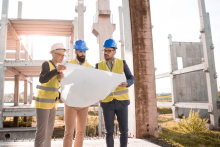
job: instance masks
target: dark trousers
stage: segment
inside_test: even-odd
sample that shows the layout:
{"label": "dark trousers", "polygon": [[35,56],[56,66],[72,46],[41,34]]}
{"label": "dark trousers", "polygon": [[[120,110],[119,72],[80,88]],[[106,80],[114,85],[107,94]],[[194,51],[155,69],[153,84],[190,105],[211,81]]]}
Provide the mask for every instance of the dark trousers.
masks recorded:
{"label": "dark trousers", "polygon": [[129,100],[123,101],[119,101],[114,99],[113,101],[106,103],[101,103],[101,106],[103,110],[104,119],[105,123],[106,133],[106,141],[107,147],[114,147],[114,141],[113,137],[114,129],[114,121],[115,115],[116,113],[119,128],[120,134],[120,147],[127,147],[128,133],[128,106],[130,103],[130,101]]}

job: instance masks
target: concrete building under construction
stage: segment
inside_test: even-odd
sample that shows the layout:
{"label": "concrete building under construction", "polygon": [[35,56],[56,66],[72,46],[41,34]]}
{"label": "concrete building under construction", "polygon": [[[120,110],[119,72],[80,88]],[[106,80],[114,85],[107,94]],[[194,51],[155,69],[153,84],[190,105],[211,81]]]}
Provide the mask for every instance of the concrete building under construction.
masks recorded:
{"label": "concrete building under construction", "polygon": [[[20,35],[26,35],[30,40],[32,35],[55,36],[61,36],[66,37],[66,46],[70,49],[67,53],[67,58],[70,59],[74,58],[74,54],[72,48],[74,41],[78,39],[84,39],[84,13],[87,11],[83,0],[78,0],[78,5],[75,9],[79,16],[73,20],[25,19],[22,18],[22,3],[18,2],[18,18],[14,19],[8,18],[9,0],[2,0],[2,6],[0,42],[0,133],[5,131],[3,124],[4,118],[9,116],[14,117],[14,126],[18,126],[18,116],[35,116],[35,108],[27,103],[27,86],[30,82],[30,103],[32,103],[33,91],[32,77],[39,77],[40,68],[43,61],[33,60],[33,43],[31,46],[22,44]],[[150,5],[150,0],[122,0],[122,7],[119,7],[120,37],[122,52],[122,58],[125,59],[135,79],[135,84],[129,88],[129,92],[131,104],[129,106],[129,135],[138,138],[158,137],[157,108],[154,59]],[[183,108],[192,108],[207,109],[210,115],[212,127],[216,127],[219,114],[218,110],[216,74],[211,36],[211,30],[207,13],[206,13],[204,0],[198,0],[201,23],[201,42],[195,43],[189,43],[173,42],[170,34],[169,38],[170,54],[170,69],[168,73],[157,75],[157,78],[170,77],[172,85],[172,107],[174,119],[178,118],[178,114],[185,113]],[[101,48],[105,39],[111,38],[112,33],[115,31],[115,25],[110,22],[110,13],[111,15],[109,0],[97,0],[96,22],[92,26],[92,32],[97,38],[99,44],[100,60],[104,59]],[[4,81],[15,81],[14,92],[14,105],[8,106],[4,105]],[[20,81],[24,81],[24,104],[20,105],[18,100],[19,84]],[[196,87],[188,81],[188,76],[193,77],[197,80],[203,79]],[[177,57],[183,57],[183,69],[177,69]],[[63,115],[63,105],[60,105],[57,110],[57,115]],[[189,50],[196,54],[192,57],[190,55]],[[189,73],[191,72],[198,72],[199,76]],[[198,93],[203,93],[202,97],[197,97]],[[99,130],[101,130],[101,119],[100,124]],[[195,88],[198,89],[195,93]],[[99,117],[102,117],[100,112]],[[14,128],[10,131],[16,130]]]}

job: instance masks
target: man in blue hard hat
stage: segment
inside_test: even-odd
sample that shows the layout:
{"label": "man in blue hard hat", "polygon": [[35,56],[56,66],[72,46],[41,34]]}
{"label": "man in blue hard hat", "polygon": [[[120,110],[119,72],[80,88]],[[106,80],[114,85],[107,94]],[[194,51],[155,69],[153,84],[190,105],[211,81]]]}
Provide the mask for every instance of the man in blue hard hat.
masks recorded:
{"label": "man in blue hard hat", "polygon": [[117,116],[117,120],[119,125],[120,137],[120,147],[127,147],[128,133],[128,106],[130,103],[128,89],[134,82],[134,77],[131,73],[129,68],[125,60],[115,58],[115,57],[117,46],[116,42],[112,39],[107,39],[103,45],[104,49],[104,56],[105,60],[99,62],[96,66],[97,69],[103,70],[120,74],[125,74],[127,81],[122,83],[110,94],[102,101],[99,102],[101,102],[101,106],[103,110],[106,132],[106,141],[107,147],[113,147],[114,145],[113,132],[114,134],[114,123],[115,115]]}
{"label": "man in blue hard hat", "polygon": [[[74,147],[82,147],[83,145],[84,134],[86,126],[87,117],[88,111],[88,107],[82,108],[75,107],[71,107],[65,104],[65,118],[64,116],[65,122],[65,127],[64,138],[63,147],[72,147],[73,136],[74,132],[75,123],[75,119],[77,120],[76,129],[76,136],[75,138]],[[77,41],[76,41],[73,47],[75,50],[76,58],[72,60],[69,60],[68,63],[70,63],[88,67],[92,68],[92,66],[85,60],[86,58],[86,52],[88,49],[87,45],[86,45],[85,41],[79,40]]]}

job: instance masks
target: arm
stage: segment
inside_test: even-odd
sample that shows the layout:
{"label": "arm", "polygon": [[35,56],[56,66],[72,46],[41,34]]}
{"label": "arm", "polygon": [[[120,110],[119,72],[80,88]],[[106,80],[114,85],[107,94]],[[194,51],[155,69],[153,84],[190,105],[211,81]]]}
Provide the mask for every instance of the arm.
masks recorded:
{"label": "arm", "polygon": [[51,71],[50,72],[49,64],[46,60],[42,65],[42,70],[39,77],[39,82],[42,83],[46,83],[52,78],[57,75],[58,75],[57,69],[55,69]]}
{"label": "arm", "polygon": [[124,66],[124,71],[127,81],[127,87],[130,87],[133,83],[134,85],[135,79],[134,81],[134,76],[132,75],[130,70],[125,60],[123,60]]}

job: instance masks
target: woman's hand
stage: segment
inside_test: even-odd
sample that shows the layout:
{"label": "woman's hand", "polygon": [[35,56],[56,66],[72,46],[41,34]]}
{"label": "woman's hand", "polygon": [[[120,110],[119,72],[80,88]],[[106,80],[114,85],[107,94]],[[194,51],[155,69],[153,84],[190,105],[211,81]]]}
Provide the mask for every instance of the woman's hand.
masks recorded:
{"label": "woman's hand", "polygon": [[57,78],[60,82],[62,80],[64,76],[63,72],[60,72],[57,76]]}
{"label": "woman's hand", "polygon": [[57,73],[58,71],[59,73],[63,71],[60,70],[66,70],[66,66],[62,65],[58,65],[57,69]]}

